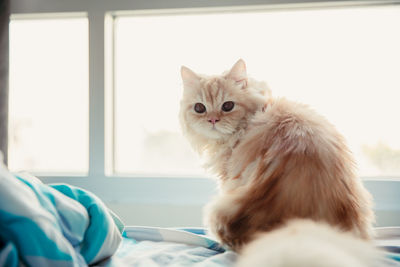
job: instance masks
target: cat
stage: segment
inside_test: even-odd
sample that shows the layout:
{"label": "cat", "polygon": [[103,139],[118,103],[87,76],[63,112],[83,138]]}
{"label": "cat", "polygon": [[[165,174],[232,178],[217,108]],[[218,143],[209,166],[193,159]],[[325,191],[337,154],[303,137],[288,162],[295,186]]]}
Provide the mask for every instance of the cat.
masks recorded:
{"label": "cat", "polygon": [[180,69],[184,88],[180,106],[180,120],[183,132],[194,149],[206,159],[204,166],[218,177],[219,195],[205,207],[205,223],[216,238],[223,244],[238,252],[261,233],[275,230],[295,218],[306,219],[326,224],[364,240],[370,240],[372,236],[372,225],[374,221],[371,196],[355,173],[355,162],[343,138],[333,125],[306,105],[281,98],[274,98],[266,83],[257,81],[248,77],[245,63],[241,58],[230,70],[220,75],[211,76],[198,74],[183,65]]}
{"label": "cat", "polygon": [[332,227],[324,223],[317,223],[310,220],[298,219],[290,220],[287,224],[276,230],[258,235],[256,239],[243,248],[242,252],[235,267],[255,267],[259,266],[278,267],[346,267],[399,266],[395,263],[385,258],[383,252],[374,247],[371,243],[362,240]]}

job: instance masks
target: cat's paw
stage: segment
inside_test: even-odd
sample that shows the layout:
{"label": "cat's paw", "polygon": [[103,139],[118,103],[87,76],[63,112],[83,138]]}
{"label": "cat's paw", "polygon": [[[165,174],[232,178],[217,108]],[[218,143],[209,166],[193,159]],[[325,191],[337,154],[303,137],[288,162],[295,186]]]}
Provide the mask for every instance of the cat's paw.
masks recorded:
{"label": "cat's paw", "polygon": [[234,207],[234,203],[227,201],[226,197],[221,197],[213,201],[206,205],[205,210],[205,219],[204,223],[208,226],[211,233],[222,245],[227,246],[231,248],[236,251],[240,249],[244,242],[246,235],[242,235],[240,231],[235,231],[237,223],[236,221],[238,209]]}

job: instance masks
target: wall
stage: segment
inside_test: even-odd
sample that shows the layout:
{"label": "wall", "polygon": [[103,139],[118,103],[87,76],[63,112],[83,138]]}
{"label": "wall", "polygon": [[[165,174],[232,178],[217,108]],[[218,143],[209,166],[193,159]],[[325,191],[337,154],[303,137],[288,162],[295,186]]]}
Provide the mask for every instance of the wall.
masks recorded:
{"label": "wall", "polygon": [[[114,202],[105,204],[118,215],[123,221],[125,225],[135,225],[159,227],[202,227],[202,205],[180,205],[158,204],[123,204]],[[375,211],[376,219],[376,226],[381,227],[400,225],[400,212],[396,212],[388,210],[380,210]]]}
{"label": "wall", "polygon": [[159,227],[202,227],[202,206],[198,205],[181,205],[159,204],[127,204],[107,203],[107,206],[117,214],[126,225],[135,225]]}

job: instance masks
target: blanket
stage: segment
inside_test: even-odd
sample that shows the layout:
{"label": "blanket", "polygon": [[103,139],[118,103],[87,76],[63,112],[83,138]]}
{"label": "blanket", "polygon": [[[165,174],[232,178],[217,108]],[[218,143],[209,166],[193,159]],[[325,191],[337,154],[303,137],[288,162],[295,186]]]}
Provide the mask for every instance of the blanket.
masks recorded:
{"label": "blanket", "polygon": [[10,174],[2,164],[0,170],[0,266],[20,266],[21,262],[24,266],[86,266],[100,261],[114,254],[122,240],[122,228],[117,225],[122,225],[116,217],[112,215],[101,201],[94,195],[82,189],[67,184],[45,185],[37,178],[28,174]]}
{"label": "blanket", "polygon": [[152,267],[175,266],[212,267],[234,266],[237,257],[236,253],[228,249],[221,247],[219,243],[207,236],[203,228],[166,228],[135,226],[127,226],[125,229],[123,242],[117,252],[113,257],[99,264],[99,266],[110,267]]}

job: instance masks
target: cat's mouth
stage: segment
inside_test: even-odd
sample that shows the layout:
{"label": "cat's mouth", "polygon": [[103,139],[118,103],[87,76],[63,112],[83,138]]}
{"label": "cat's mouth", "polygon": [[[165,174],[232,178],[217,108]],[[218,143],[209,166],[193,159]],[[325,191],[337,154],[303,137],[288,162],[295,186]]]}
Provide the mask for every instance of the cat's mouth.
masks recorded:
{"label": "cat's mouth", "polygon": [[210,130],[214,132],[218,132],[220,134],[224,134],[223,126],[217,124],[213,124],[210,128]]}
{"label": "cat's mouth", "polygon": [[207,130],[207,135],[211,138],[215,139],[219,139],[223,138],[228,135],[232,133],[230,130],[230,129],[225,128],[223,125],[213,124],[212,126],[211,124]]}
{"label": "cat's mouth", "polygon": [[221,133],[219,129],[218,129],[216,125],[212,125],[209,130],[214,133],[222,134]]}
{"label": "cat's mouth", "polygon": [[223,134],[224,133],[220,130],[218,125],[210,125],[207,127],[202,127],[202,128],[201,132],[209,138],[215,139],[219,139],[222,138]]}
{"label": "cat's mouth", "polygon": [[231,129],[224,124],[225,123],[217,122],[219,123],[210,124],[210,123],[199,125],[196,128],[197,131],[208,138],[213,139],[219,139],[224,138],[228,135],[232,133]]}

